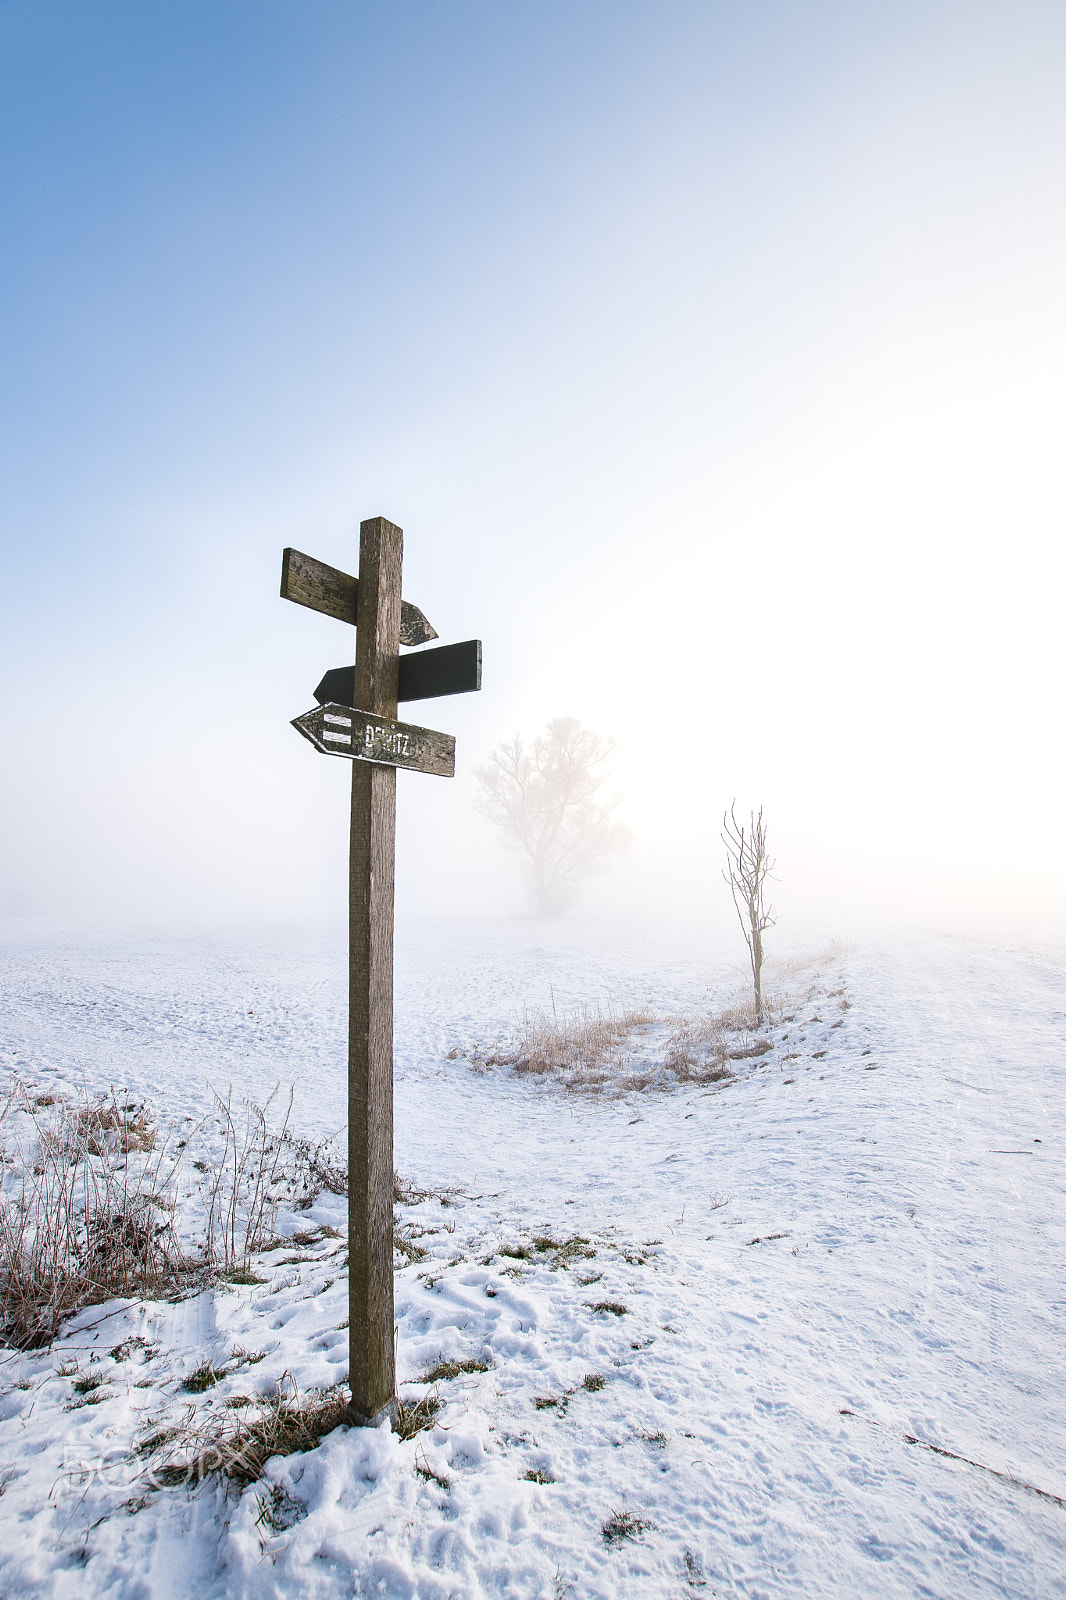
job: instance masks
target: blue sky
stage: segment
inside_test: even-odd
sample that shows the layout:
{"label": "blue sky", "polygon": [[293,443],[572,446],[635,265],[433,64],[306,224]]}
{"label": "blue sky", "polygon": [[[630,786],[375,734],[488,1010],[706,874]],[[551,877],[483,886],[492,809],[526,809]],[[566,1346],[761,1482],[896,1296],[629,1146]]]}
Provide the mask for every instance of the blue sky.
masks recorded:
{"label": "blue sky", "polygon": [[[317,761],[289,728],[324,668],[351,657],[348,631],[277,600],[279,549],[289,543],[350,567],[359,518],[383,512],[406,527],[406,590],[447,638],[485,639],[486,692],[419,711],[460,736],[460,775],[450,788],[411,778],[401,797],[401,903],[413,910],[518,906],[518,890],[470,811],[470,767],[502,735],[569,711],[617,735],[637,848],[588,903],[701,912],[717,876],[715,817],[732,797],[766,803],[797,915],[845,922],[873,909],[984,926],[991,919],[1054,923],[1066,874],[1058,832],[1062,543],[1064,16],[1059,5],[675,3],[107,4],[0,4],[0,446],[5,766],[0,911],[132,910],[167,915],[312,914],[337,907],[345,786],[340,762]],[[284,848],[296,831],[309,840],[297,866]]]}

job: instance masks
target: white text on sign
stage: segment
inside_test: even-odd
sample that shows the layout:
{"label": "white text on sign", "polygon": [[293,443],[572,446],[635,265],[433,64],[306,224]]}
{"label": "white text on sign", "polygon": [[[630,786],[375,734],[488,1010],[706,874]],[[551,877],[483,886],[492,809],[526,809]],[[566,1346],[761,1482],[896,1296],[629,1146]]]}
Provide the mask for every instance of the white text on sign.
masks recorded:
{"label": "white text on sign", "polygon": [[403,723],[330,702],[294,720],[293,725],[322,752],[355,760],[404,767],[446,777],[454,775],[454,737],[439,732]]}
{"label": "white text on sign", "polygon": [[[410,735],[396,727],[378,726],[368,721],[364,729],[364,747],[368,756],[372,751],[401,756],[412,756]],[[323,739],[332,743],[352,745],[352,718],[326,712],[323,716]]]}

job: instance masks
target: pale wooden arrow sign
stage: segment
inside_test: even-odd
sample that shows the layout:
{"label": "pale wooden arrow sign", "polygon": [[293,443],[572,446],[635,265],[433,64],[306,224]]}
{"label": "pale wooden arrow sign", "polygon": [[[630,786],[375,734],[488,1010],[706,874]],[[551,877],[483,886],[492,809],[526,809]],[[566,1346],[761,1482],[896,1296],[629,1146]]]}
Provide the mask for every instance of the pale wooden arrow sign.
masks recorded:
{"label": "pale wooden arrow sign", "polygon": [[[290,547],[283,551],[281,597],[354,625],[357,619],[359,583],[357,578]],[[399,642],[408,647],[421,645],[439,636],[417,606],[401,600]]]}
{"label": "pale wooden arrow sign", "polygon": [[450,778],[455,774],[455,738],[448,734],[383,718],[337,703],[329,702],[293,720],[292,725],[321,752],[354,760],[410,769]]}

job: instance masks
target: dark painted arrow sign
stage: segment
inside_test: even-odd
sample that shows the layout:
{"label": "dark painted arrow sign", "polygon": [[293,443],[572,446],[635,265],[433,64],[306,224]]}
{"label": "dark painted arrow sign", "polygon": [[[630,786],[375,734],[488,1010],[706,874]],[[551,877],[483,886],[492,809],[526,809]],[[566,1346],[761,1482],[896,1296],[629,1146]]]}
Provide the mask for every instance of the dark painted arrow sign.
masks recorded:
{"label": "dark painted arrow sign", "polygon": [[322,753],[388,766],[401,767],[450,778],[454,776],[455,737],[437,731],[397,722],[361,711],[339,703],[329,702],[293,720],[292,725]]}
{"label": "dark painted arrow sign", "polygon": [[[407,701],[434,698],[481,690],[482,646],[478,639],[420,652],[416,655],[401,656],[399,660],[398,701]],[[354,698],[354,665],[328,670],[314,691],[315,698],[319,703],[334,702],[351,705]]]}

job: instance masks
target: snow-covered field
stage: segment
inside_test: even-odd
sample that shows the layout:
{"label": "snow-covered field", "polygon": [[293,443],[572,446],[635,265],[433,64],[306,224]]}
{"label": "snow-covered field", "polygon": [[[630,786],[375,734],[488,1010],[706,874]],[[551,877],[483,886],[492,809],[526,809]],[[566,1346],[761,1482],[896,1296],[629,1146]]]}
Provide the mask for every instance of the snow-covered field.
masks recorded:
{"label": "snow-covered field", "polygon": [[[302,1392],[339,1382],[347,1366],[342,1200],[328,1194],[278,1223],[291,1244],[258,1259],[259,1284],[219,1285],[177,1303],[113,1303],[84,1310],[50,1351],[0,1353],[0,1595],[207,1597],[215,1596],[562,1597],[1048,1597],[1066,1594],[1065,1178],[1060,1147],[1066,1086],[1066,968],[1050,955],[928,936],[830,954],[780,981],[807,996],[765,1057],[738,1062],[735,1082],[600,1097],[569,1095],[548,1081],[476,1068],[451,1050],[495,1043],[528,1005],[641,1001],[664,1017],[721,1002],[737,981],[723,954],[696,937],[575,923],[442,926],[400,930],[397,972],[397,1170],[430,1195],[396,1210],[401,1234],[414,1248],[396,1273],[400,1394],[411,1402],[428,1391],[418,1378],[443,1359],[485,1366],[436,1383],[437,1424],[406,1442],[386,1432],[338,1429],[312,1451],[271,1460],[263,1482],[241,1489],[211,1476],[198,1488],[150,1488],[136,1440],[296,1382]],[[10,927],[0,940],[0,1069],[43,1096],[127,1087],[175,1126],[210,1109],[208,1085],[261,1099],[297,1079],[296,1131],[316,1138],[341,1128],[344,1100],[344,953],[335,935],[113,939]],[[216,1387],[190,1395],[181,1380],[207,1360],[226,1373]]]}

